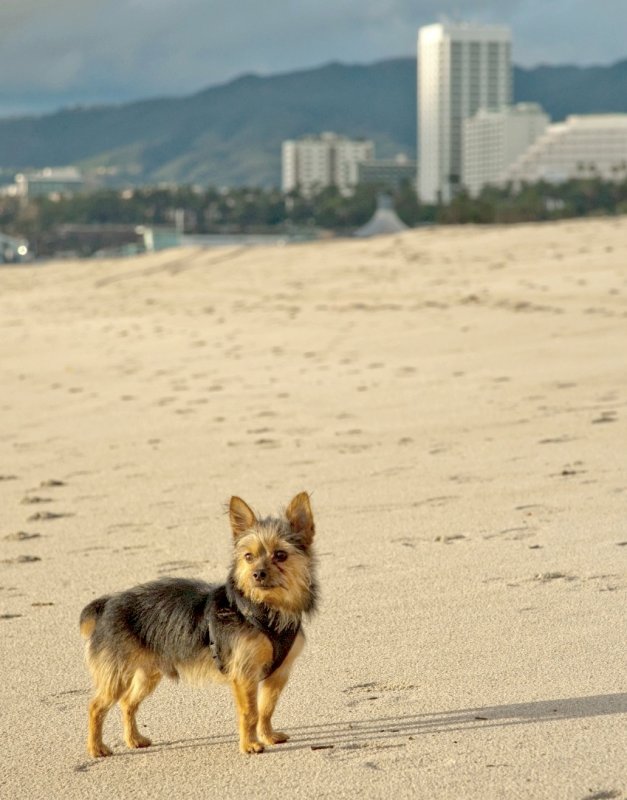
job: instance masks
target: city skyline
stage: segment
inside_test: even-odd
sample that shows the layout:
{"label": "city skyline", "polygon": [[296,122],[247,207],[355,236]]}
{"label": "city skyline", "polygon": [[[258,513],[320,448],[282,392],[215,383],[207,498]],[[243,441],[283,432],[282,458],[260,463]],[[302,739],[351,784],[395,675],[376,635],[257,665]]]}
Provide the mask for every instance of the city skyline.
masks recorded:
{"label": "city skyline", "polygon": [[341,6],[328,0],[301,3],[296,15],[285,2],[275,0],[265,5],[262,14],[250,0],[226,8],[205,0],[158,0],[96,0],[86,5],[83,0],[59,0],[53,5],[40,0],[0,5],[0,116],[47,112],[73,105],[99,105],[165,95],[185,95],[251,72],[266,75],[303,69],[333,61],[365,63],[414,54],[417,28],[437,21],[443,15],[480,24],[504,24],[511,27],[514,41],[513,62],[527,68],[540,64],[610,64],[627,57],[622,31],[627,27],[627,4],[622,0],[605,0],[603,14],[585,0],[555,0],[548,9],[542,0],[469,0],[412,2],[408,0],[346,0]]}

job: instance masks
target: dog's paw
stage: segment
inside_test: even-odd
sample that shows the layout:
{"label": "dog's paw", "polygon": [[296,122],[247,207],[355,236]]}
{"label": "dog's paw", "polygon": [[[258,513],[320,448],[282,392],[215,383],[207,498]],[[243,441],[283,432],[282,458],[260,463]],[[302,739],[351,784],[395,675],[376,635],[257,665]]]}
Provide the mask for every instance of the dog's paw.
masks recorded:
{"label": "dog's paw", "polygon": [[109,747],[104,744],[105,743],[99,742],[101,743],[92,744],[88,745],[88,751],[91,756],[95,758],[111,756],[113,752]]}
{"label": "dog's paw", "polygon": [[261,742],[257,741],[252,741],[248,742],[243,742],[240,744],[240,748],[243,753],[249,754],[253,754],[262,753],[264,750],[264,746]]}
{"label": "dog's paw", "polygon": [[272,732],[263,734],[259,737],[265,744],[270,745],[275,745],[279,744],[284,743],[289,740],[289,735],[283,732],[279,731],[272,731]]}
{"label": "dog's paw", "polygon": [[150,739],[140,734],[137,735],[137,736],[131,739],[127,740],[127,746],[134,749],[139,748],[145,748],[151,746],[152,742]]}

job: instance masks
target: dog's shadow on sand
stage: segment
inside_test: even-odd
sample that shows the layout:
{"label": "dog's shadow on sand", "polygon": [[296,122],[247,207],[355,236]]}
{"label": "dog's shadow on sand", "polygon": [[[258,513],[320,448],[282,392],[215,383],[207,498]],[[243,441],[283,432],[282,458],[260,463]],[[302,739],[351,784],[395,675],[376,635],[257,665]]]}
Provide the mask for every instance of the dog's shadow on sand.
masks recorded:
{"label": "dog's shadow on sand", "polygon": [[[381,717],[357,718],[319,724],[289,727],[290,742],[270,749],[269,753],[281,753],[305,749],[318,750],[353,749],[377,742],[384,747],[395,746],[391,743],[383,744],[386,740],[414,739],[424,734],[456,732],[470,733],[478,729],[525,725],[627,713],[627,692],[581,697],[540,701],[429,713],[420,713]],[[156,742],[153,746],[145,750],[117,752],[118,757],[134,757],[140,754],[155,755],[164,751],[227,744],[237,747],[237,737],[232,734],[194,738],[184,740]],[[75,769],[83,771],[100,760],[82,763]]]}
{"label": "dog's shadow on sand", "polygon": [[282,750],[312,747],[344,746],[348,744],[363,744],[375,741],[408,737],[415,738],[421,735],[448,732],[470,732],[488,727],[494,728],[627,713],[627,693],[601,695],[472,708],[450,711],[382,717],[292,728],[290,732],[296,741],[287,743]]}

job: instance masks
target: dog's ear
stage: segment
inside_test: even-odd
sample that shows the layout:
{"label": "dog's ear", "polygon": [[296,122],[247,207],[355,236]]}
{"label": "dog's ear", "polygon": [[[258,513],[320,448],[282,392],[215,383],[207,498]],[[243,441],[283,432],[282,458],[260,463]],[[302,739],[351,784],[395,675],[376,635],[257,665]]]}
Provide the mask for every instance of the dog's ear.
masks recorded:
{"label": "dog's ear", "polygon": [[309,546],[313,540],[315,529],[313,515],[308,494],[305,492],[301,492],[293,498],[286,510],[286,516],[291,528],[292,532],[298,536],[305,546]]}
{"label": "dog's ear", "polygon": [[257,520],[255,514],[245,502],[239,497],[233,496],[230,501],[229,508],[229,516],[233,534],[236,539],[249,529],[253,527]]}

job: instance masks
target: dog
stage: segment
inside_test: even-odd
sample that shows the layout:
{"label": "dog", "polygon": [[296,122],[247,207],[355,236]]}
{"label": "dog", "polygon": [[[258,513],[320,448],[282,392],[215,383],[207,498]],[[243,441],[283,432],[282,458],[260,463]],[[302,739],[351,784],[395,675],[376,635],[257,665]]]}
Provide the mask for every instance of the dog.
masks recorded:
{"label": "dog", "polygon": [[103,723],[108,710],[118,701],[122,712],[125,743],[131,748],[145,748],[152,742],[138,731],[136,716],[139,705],[156,688],[163,676],[198,683],[212,680],[231,683],[239,722],[239,745],[242,753],[263,753],[264,746],[286,742],[289,736],[272,728],[272,716],[294,662],[304,647],[302,619],[314,611],[318,594],[312,545],[315,531],[309,495],[302,491],[291,500],[282,517],[259,518],[240,497],[231,497],[228,513],[233,534],[233,561],[225,584],[214,585],[198,580],[169,577],[95,599],[84,608],[80,616],[80,631],[86,640],[86,660],[96,687],[90,703],[87,749],[92,757],[109,756],[113,751],[102,742]]}

